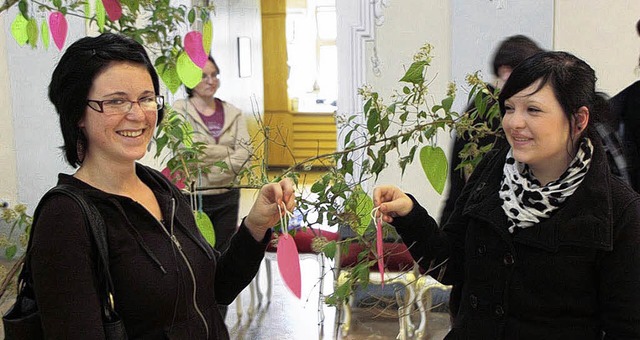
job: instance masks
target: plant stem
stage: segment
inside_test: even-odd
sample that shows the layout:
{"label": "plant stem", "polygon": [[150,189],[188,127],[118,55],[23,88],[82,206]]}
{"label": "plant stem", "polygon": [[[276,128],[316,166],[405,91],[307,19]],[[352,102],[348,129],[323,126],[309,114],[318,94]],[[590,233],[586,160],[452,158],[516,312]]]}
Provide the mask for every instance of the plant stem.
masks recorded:
{"label": "plant stem", "polygon": [[2,14],[2,12],[6,11],[20,1],[18,0],[5,0],[4,4],[1,6],[0,7],[0,14]]}

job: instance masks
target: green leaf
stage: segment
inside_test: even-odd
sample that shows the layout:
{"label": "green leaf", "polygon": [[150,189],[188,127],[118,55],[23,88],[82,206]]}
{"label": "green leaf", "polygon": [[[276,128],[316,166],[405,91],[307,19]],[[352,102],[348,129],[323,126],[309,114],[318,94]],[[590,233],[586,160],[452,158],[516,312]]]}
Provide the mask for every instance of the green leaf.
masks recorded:
{"label": "green leaf", "polygon": [[28,4],[26,0],[21,0],[18,4],[18,6],[19,10],[23,17],[28,18],[29,18],[28,8]]}
{"label": "green leaf", "polygon": [[33,18],[32,18],[28,20],[26,31],[27,30],[28,41],[32,48],[34,48],[37,46],[38,36],[39,33],[37,21]]}
{"label": "green leaf", "polygon": [[331,259],[334,259],[336,254],[337,248],[337,242],[335,241],[331,241],[326,244],[323,249],[323,253],[326,254],[324,255]]}
{"label": "green leaf", "polygon": [[223,170],[229,170],[229,168],[228,164],[224,161],[218,161],[213,164],[213,165],[222,169]]}
{"label": "green leaf", "polygon": [[210,20],[208,20],[204,23],[203,28],[203,33],[202,31],[203,39],[203,47],[206,54],[211,54],[211,50],[213,35],[213,28],[212,24]]}
{"label": "green leaf", "polygon": [[453,97],[449,96],[442,100],[442,105],[446,112],[449,112],[451,109],[454,99]]}
{"label": "green leaf", "polygon": [[47,48],[48,50],[50,43],[50,35],[49,28],[47,20],[43,20],[41,26],[41,39],[46,50]]}
{"label": "green leaf", "polygon": [[209,217],[202,211],[195,211],[194,213],[197,226],[203,236],[212,247],[214,247],[216,242],[214,227]]}
{"label": "green leaf", "polygon": [[324,190],[326,186],[327,185],[319,181],[317,181],[312,185],[311,190],[312,193],[319,193],[324,192]]}
{"label": "green leaf", "polygon": [[351,199],[355,208],[355,212],[358,218],[358,225],[353,228],[361,237],[365,232],[372,220],[371,216],[371,212],[374,208],[372,199],[360,188],[354,189]]}
{"label": "green leaf", "polygon": [[193,24],[195,20],[195,10],[196,9],[192,8],[191,9],[188,13],[188,20],[190,24]]}
{"label": "green leaf", "polygon": [[27,43],[28,39],[27,29],[28,21],[22,14],[17,14],[14,20],[11,25],[11,33],[14,38],[19,45],[23,46]]}
{"label": "green leaf", "polygon": [[53,5],[58,9],[60,9],[61,5],[61,0],[53,0]]}
{"label": "green leaf", "polygon": [[95,3],[95,13],[96,19],[98,26],[99,31],[103,33],[106,20],[106,11],[102,2],[102,0],[96,0]]}
{"label": "green leaf", "polygon": [[448,163],[444,151],[439,147],[425,146],[420,151],[420,159],[422,166],[427,178],[435,190],[440,194],[443,192],[446,181],[448,170]]}
{"label": "green leaf", "polygon": [[404,86],[403,89],[403,93],[405,94],[409,94],[411,91],[409,87],[408,86]]}
{"label": "green leaf", "polygon": [[402,82],[406,82],[416,84],[423,83],[424,79],[423,73],[426,66],[426,62],[422,61],[417,61],[412,64],[406,72],[404,76],[399,80]]}
{"label": "green leaf", "polygon": [[17,252],[17,247],[15,244],[10,246],[5,249],[5,257],[9,260],[13,259],[13,258]]}
{"label": "green leaf", "polygon": [[176,67],[170,64],[167,64],[157,69],[160,76],[165,85],[172,93],[176,93],[182,83],[180,80]]}

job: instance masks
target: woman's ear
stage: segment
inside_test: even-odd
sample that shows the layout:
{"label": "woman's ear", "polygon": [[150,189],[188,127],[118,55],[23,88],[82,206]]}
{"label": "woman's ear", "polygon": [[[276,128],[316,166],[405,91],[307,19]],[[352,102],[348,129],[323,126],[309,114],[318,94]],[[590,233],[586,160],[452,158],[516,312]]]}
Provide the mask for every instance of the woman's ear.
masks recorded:
{"label": "woman's ear", "polygon": [[581,106],[573,116],[574,124],[574,134],[577,135],[581,134],[587,127],[589,122],[589,109],[585,106]]}

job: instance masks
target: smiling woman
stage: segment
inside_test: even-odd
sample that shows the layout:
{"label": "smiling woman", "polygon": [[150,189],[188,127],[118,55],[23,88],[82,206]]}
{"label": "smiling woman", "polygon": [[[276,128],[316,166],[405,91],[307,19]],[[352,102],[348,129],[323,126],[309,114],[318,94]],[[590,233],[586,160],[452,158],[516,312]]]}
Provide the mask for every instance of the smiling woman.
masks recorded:
{"label": "smiling woman", "polygon": [[392,223],[416,260],[426,269],[430,263],[447,261],[447,267],[440,281],[461,290],[461,300],[447,339],[573,339],[640,338],[640,252],[640,197],[610,172],[602,142],[594,126],[607,116],[608,104],[595,90],[595,71],[581,59],[564,52],[543,52],[528,58],[515,68],[500,93],[499,102],[509,146],[491,151],[476,168],[464,189],[448,222],[441,229],[414,198],[393,186],[381,186],[374,190],[374,204],[379,207],[385,221]]}
{"label": "smiling woman", "polygon": [[[230,242],[229,249],[224,255],[214,251],[199,232],[189,204],[179,190],[158,172],[136,162],[145,154],[157,123],[163,116],[163,98],[159,95],[158,76],[143,47],[132,39],[106,33],[96,37],[85,37],[68,47],[53,73],[48,94],[59,116],[68,164],[80,167],[73,175],[59,174],[58,183],[71,187],[97,208],[105,223],[108,252],[107,266],[112,279],[114,295],[111,300],[129,338],[229,339],[229,335],[218,308],[218,303],[229,304],[255,275],[271,235],[270,228],[279,220],[281,207],[291,211],[295,204],[292,183],[287,180],[266,185],[260,190],[256,202]],[[30,269],[35,296],[46,338],[85,339],[105,339],[102,309],[109,299],[98,292],[103,292],[98,274],[104,263],[96,257],[96,247],[89,236],[83,211],[72,199],[64,195],[45,195],[36,210],[25,268]],[[79,305],[69,301],[83,301]]]}

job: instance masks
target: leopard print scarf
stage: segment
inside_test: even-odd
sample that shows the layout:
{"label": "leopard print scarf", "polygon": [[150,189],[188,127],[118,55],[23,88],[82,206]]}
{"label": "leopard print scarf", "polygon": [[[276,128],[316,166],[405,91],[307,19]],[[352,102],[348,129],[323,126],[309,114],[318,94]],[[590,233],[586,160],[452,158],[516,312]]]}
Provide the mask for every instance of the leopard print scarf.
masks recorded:
{"label": "leopard print scarf", "polygon": [[513,157],[511,149],[508,153],[505,162],[499,195],[502,200],[502,208],[508,218],[509,232],[514,233],[516,227],[523,228],[530,227],[551,216],[563,203],[566,199],[572,195],[582,182],[589,168],[593,152],[593,147],[589,138],[584,138],[575,157],[566,171],[556,180],[549,183],[545,186],[541,186],[540,182],[531,174],[527,165],[516,161]]}

